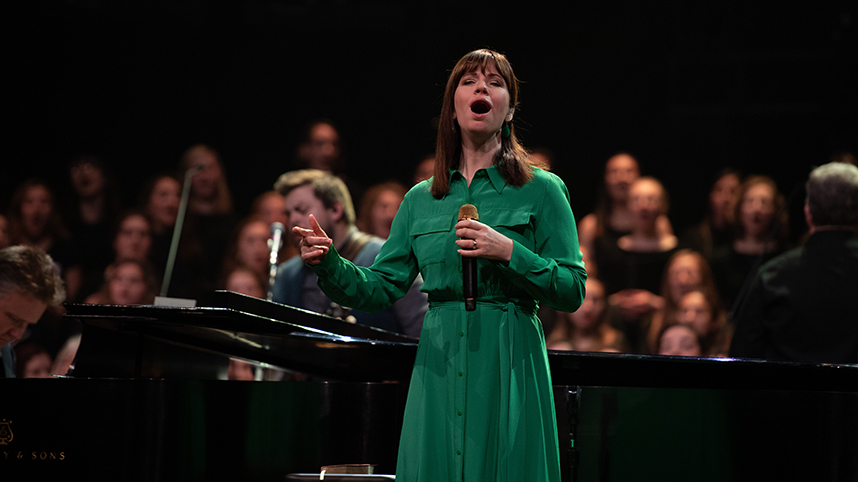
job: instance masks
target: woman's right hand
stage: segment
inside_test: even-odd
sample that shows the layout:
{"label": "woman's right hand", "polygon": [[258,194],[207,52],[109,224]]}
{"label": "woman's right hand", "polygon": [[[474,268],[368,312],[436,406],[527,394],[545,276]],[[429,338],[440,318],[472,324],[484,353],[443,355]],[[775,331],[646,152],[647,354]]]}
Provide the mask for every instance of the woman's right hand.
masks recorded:
{"label": "woman's right hand", "polygon": [[293,227],[292,231],[299,239],[299,245],[301,258],[306,264],[313,265],[320,263],[330,249],[332,241],[323,230],[314,216],[310,213],[309,222],[311,229],[305,229],[297,226]]}

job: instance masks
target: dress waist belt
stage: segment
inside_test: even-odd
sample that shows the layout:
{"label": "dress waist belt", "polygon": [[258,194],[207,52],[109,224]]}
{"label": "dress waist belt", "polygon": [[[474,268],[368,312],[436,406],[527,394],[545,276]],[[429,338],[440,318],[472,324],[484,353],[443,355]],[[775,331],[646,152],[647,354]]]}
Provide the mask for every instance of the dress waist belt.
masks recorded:
{"label": "dress waist belt", "polygon": [[[535,315],[537,310],[535,305],[529,304],[520,304],[512,301],[490,300],[476,300],[478,310],[494,310],[511,311],[529,315]],[[429,300],[429,309],[464,309],[464,300],[459,300],[439,301]]]}

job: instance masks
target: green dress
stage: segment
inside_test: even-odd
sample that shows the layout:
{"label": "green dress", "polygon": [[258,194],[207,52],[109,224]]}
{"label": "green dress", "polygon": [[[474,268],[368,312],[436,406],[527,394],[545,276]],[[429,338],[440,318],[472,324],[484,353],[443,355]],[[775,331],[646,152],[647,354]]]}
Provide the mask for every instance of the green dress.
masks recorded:
{"label": "green dress", "polygon": [[[356,267],[331,250],[322,262],[312,268],[319,274],[319,286],[335,302],[369,311],[381,310],[403,295],[419,271],[431,304],[424,321],[407,400],[397,465],[397,480],[407,482],[560,481],[560,472],[556,422],[550,376],[541,322],[535,316],[538,300],[562,311],[575,311],[583,299],[586,276],[567,189],[559,177],[535,168],[533,180],[521,187],[508,186],[494,166],[476,172],[470,186],[459,171],[450,170],[450,193],[440,200],[432,197],[427,180],[410,189],[400,207],[389,236],[371,268]],[[459,208],[467,202],[476,206],[481,221],[515,241],[509,264],[477,257],[479,286],[477,311],[464,310],[461,255],[457,253],[455,229]]]}

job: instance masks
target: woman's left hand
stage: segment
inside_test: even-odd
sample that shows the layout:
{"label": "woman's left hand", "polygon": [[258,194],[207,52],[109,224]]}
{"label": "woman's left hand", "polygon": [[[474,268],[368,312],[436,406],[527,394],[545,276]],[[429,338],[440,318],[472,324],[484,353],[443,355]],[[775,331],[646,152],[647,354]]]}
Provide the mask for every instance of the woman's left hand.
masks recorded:
{"label": "woman's left hand", "polygon": [[459,247],[458,253],[465,257],[482,257],[506,262],[510,261],[513,249],[513,240],[499,233],[489,226],[474,220],[464,219],[455,225],[457,238],[456,243]]}

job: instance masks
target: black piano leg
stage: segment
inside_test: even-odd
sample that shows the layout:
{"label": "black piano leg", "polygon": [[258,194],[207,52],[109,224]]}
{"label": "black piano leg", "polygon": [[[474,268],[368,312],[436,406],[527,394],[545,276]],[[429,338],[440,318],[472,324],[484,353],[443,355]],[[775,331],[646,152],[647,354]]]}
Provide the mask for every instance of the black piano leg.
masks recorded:
{"label": "black piano leg", "polygon": [[568,389],[566,396],[566,406],[569,419],[569,429],[570,443],[567,449],[569,458],[570,482],[577,482],[577,471],[579,450],[576,446],[578,416],[580,405],[581,387],[577,386],[573,389]]}

